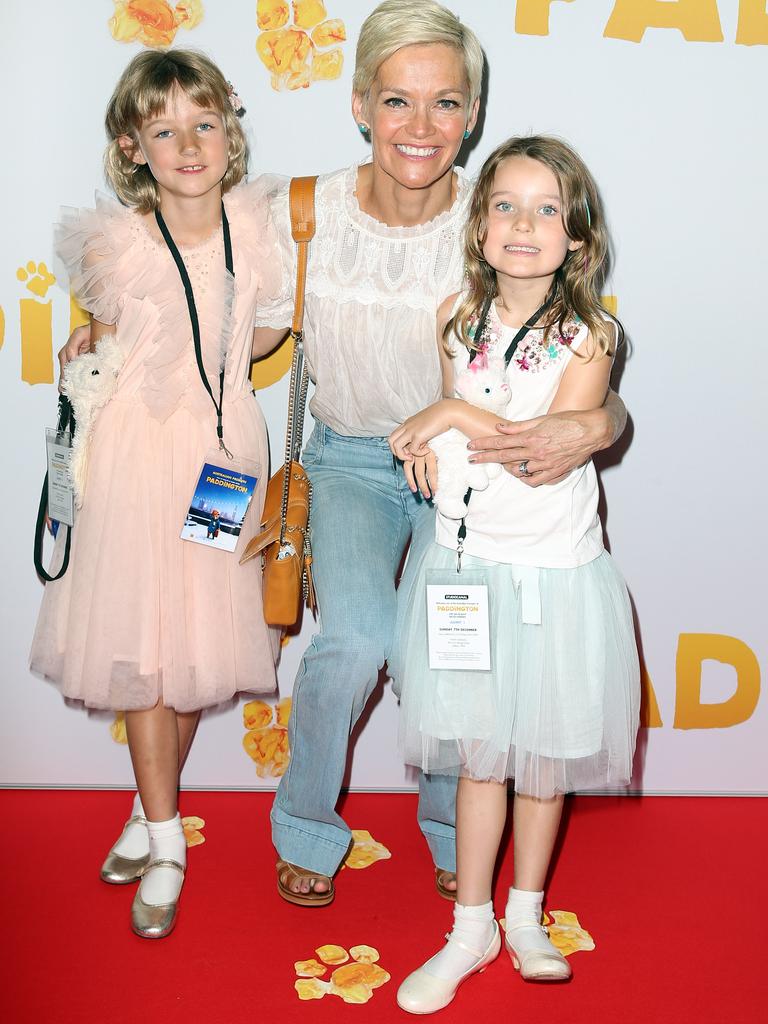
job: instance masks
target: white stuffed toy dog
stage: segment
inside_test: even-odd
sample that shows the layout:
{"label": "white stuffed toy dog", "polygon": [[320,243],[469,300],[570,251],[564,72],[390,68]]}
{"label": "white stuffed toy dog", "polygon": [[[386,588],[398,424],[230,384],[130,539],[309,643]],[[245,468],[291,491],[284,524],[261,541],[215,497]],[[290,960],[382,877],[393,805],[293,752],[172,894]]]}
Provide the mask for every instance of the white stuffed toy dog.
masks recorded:
{"label": "white stuffed toy dog", "polygon": [[[451,519],[462,519],[466,512],[464,497],[469,488],[480,491],[487,488],[490,480],[498,476],[504,469],[498,464],[472,464],[468,463],[467,436],[453,427],[429,441],[429,445],[438,458],[438,486],[433,498],[440,513]],[[510,388],[506,380],[504,359],[500,357],[488,357],[486,346],[482,346],[475,359],[463,370],[456,375],[455,395],[468,403],[503,416],[510,398]]]}

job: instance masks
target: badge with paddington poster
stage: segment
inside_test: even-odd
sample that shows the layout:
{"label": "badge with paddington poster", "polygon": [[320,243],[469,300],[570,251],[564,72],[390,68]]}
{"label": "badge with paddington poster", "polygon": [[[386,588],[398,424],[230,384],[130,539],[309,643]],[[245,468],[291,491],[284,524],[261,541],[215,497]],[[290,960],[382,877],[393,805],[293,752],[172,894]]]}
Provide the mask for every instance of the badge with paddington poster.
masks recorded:
{"label": "badge with paddington poster", "polygon": [[206,461],[196,485],[181,533],[181,539],[229,552],[235,551],[246,514],[257,485],[258,476],[242,471],[242,459],[233,465],[221,466]]}

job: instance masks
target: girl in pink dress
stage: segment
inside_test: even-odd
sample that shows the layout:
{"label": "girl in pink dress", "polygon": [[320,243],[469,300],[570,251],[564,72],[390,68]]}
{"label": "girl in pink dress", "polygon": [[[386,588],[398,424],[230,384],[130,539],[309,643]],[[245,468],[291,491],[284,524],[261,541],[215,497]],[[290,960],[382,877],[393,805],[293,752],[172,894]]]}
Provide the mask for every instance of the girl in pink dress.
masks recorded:
{"label": "girl in pink dress", "polygon": [[[141,880],[132,908],[132,929],[144,937],[163,937],[173,928],[186,864],[186,848],[177,802],[179,776],[202,708],[226,701],[238,691],[273,691],[279,635],[263,623],[260,573],[250,564],[240,567],[237,554],[180,539],[195,486],[206,461],[227,468],[246,458],[259,482],[243,524],[239,549],[258,528],[268,470],[265,425],[248,379],[254,352],[253,325],[258,303],[272,291],[273,243],[266,212],[255,186],[239,184],[246,171],[246,144],[234,107],[239,104],[218,68],[199,53],[176,50],[138,54],[123,73],[107,109],[107,176],[121,202],[98,195],[95,209],[67,210],[57,233],[57,250],[70,272],[73,290],[92,317],[91,346],[108,334],[123,359],[113,396],[96,417],[81,508],[73,531],[69,571],[46,589],[31,652],[31,668],[59,685],[64,696],[93,708],[125,710],[128,741],[138,789],[132,815],[102,867],[102,879],[115,884]],[[193,322],[197,318],[200,360],[196,358]]]}

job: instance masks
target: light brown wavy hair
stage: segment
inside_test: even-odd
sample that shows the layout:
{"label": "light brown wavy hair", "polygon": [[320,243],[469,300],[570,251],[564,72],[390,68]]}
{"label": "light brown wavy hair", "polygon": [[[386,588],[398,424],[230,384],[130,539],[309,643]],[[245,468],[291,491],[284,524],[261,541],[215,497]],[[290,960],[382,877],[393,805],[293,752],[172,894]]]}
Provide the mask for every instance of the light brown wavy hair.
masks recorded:
{"label": "light brown wavy hair", "polygon": [[464,249],[467,288],[455,313],[448,321],[442,334],[446,351],[450,351],[448,340],[452,332],[470,349],[476,349],[480,339],[469,334],[487,301],[498,296],[496,272],[485,260],[483,250],[487,229],[490,200],[497,170],[507,160],[514,157],[528,157],[548,167],[556,177],[562,202],[562,219],[565,232],[570,239],[584,243],[579,249],[568,252],[562,265],[556,272],[549,295],[550,303],[546,316],[545,329],[556,327],[562,335],[566,321],[580,318],[587,327],[595,344],[595,353],[613,356],[615,339],[623,336],[622,324],[601,306],[600,295],[608,265],[609,243],[601,200],[595,183],[585,164],[574,150],[563,141],[550,136],[518,136],[505,141],[488,157],[479,174],[471,201],[466,228]]}
{"label": "light brown wavy hair", "polygon": [[228,145],[228,168],[222,180],[222,191],[226,192],[243,178],[247,170],[247,145],[242,128],[229,100],[227,83],[218,67],[206,56],[194,50],[174,49],[166,51],[146,50],[134,57],[124,71],[109,102],[105,118],[105,126],[109,141],[104,158],[105,174],[115,193],[122,203],[146,214],[159,206],[158,186],[148,165],[134,163],[120,147],[118,138],[127,134],[138,144],[138,132],[143,122],[162,112],[174,90],[180,88],[196,105],[217,110],[223,119]]}

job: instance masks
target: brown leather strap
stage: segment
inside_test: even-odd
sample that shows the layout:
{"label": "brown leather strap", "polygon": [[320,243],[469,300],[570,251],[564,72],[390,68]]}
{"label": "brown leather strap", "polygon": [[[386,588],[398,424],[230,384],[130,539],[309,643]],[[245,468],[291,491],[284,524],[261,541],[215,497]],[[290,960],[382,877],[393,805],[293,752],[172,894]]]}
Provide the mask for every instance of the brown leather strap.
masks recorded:
{"label": "brown leather strap", "polygon": [[304,304],[308,250],[309,244],[315,233],[315,188],[317,176],[291,178],[289,196],[292,236],[297,245],[297,275],[292,332],[294,336],[301,333],[303,324]]}

